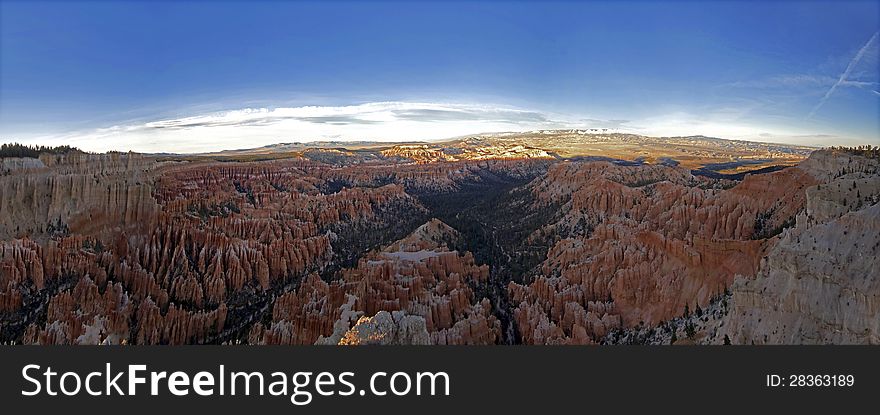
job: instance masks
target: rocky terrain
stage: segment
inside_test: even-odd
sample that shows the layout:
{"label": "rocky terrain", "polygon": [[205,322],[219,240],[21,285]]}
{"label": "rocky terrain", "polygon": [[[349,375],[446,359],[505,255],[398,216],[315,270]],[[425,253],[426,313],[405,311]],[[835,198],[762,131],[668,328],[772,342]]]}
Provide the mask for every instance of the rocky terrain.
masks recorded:
{"label": "rocky terrain", "polygon": [[500,323],[491,312],[490,300],[474,296],[487,283],[489,265],[475,265],[473,254],[448,250],[447,243],[460,237],[455,230],[438,220],[434,219],[418,227],[412,234],[380,250],[371,251],[361,258],[355,267],[343,269],[329,285],[314,275],[308,277],[304,285],[278,298],[273,309],[271,326],[265,327],[259,323],[254,325],[249,335],[250,343],[274,344],[495,344],[500,338]]}
{"label": "rocky terrain", "polygon": [[285,143],[252,149],[232,150],[200,155],[217,159],[241,159],[256,160],[299,155],[314,160],[339,164],[424,163],[447,161],[532,158],[614,160],[626,160],[633,164],[648,163],[678,165],[690,169],[701,169],[722,173],[736,173],[774,166],[788,166],[796,164],[816,148],[746,141],[728,140],[702,136],[674,137],[655,137],[596,129],[582,130],[544,130],[528,132],[479,134],[436,142],[385,143],[379,142],[333,142]]}
{"label": "rocky terrain", "polygon": [[[880,312],[878,308],[880,261],[880,159],[842,151],[819,151],[797,167],[811,175],[817,183],[807,188],[804,209],[798,213],[794,224],[772,239],[773,245],[766,250],[755,276],[737,275],[729,289],[713,298],[697,313],[689,312],[661,324],[659,328],[642,327],[617,331],[604,339],[610,343],[643,343],[664,344],[681,342],[704,344],[880,344]],[[671,334],[677,331],[677,339]]]}
{"label": "rocky terrain", "polygon": [[819,152],[800,166],[818,177],[822,183],[808,189],[806,209],[798,215],[796,225],[784,233],[763,260],[757,279],[738,278],[732,287],[732,308],[725,320],[727,337],[735,343],[774,344],[802,343],[807,344],[880,344],[880,253],[880,164],[879,160],[831,152]]}
{"label": "rocky terrain", "polygon": [[611,344],[880,343],[880,238],[880,162],[874,149],[833,149],[811,152],[803,148],[696,137],[657,138],[576,131],[553,131],[468,137],[441,143],[286,145],[203,155],[86,154],[79,152],[40,153],[38,157],[5,157],[0,172],[0,342],[32,344]]}

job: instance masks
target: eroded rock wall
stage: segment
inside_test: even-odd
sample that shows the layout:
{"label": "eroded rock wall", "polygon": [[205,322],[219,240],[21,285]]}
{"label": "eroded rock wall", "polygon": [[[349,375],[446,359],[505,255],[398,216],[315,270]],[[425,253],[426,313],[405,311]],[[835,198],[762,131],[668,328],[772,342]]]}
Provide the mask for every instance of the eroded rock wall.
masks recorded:
{"label": "eroded rock wall", "polygon": [[803,163],[803,168],[812,170],[823,182],[807,189],[806,210],[798,216],[796,227],[786,231],[761,263],[759,274],[754,279],[738,278],[732,288],[732,308],[725,321],[725,333],[735,344],[880,344],[880,203],[880,162],[840,152],[819,152]]}
{"label": "eroded rock wall", "polygon": [[710,299],[729,287],[736,276],[754,277],[760,260],[773,239],[767,239],[805,207],[805,189],[817,182],[805,169],[791,168],[774,173],[750,176],[729,189],[725,183],[693,176],[686,169],[659,165],[622,166],[607,162],[565,162],[552,166],[546,176],[531,183],[538,200],[564,202],[565,214],[561,220],[546,227],[562,236],[550,249],[538,275],[528,284],[511,283],[508,288],[520,337],[524,343],[588,343],[596,341],[615,329],[643,325],[651,326],[681,314],[685,307],[707,306]]}

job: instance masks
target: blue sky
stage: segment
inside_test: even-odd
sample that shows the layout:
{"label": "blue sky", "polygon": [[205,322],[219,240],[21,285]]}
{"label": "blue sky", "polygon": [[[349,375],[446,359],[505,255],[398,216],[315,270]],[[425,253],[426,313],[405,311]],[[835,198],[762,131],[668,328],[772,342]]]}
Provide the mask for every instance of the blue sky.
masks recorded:
{"label": "blue sky", "polygon": [[880,77],[878,71],[880,8],[877,1],[845,2],[524,2],[283,2],[4,2],[0,2],[0,141],[77,145],[87,150],[200,151],[258,146],[278,142],[337,139],[402,140],[434,139],[471,133],[556,128],[601,127],[651,135],[701,135],[813,145],[880,144]]}

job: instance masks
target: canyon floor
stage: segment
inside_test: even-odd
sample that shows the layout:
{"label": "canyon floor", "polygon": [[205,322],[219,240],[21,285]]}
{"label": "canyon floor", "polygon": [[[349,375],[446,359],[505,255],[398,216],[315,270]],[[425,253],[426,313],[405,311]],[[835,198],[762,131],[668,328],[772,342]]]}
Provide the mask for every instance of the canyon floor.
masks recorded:
{"label": "canyon floor", "polygon": [[651,137],[583,130],[478,135],[431,143],[294,143],[206,154],[64,153],[0,159],[0,342],[16,344],[744,344],[880,344],[880,152],[876,148],[822,149],[701,137]]}

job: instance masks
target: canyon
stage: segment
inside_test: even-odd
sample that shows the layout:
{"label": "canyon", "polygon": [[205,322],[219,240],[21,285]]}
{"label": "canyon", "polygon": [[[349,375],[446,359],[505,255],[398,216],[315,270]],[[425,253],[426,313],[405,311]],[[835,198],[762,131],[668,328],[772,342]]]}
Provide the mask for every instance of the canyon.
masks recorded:
{"label": "canyon", "polygon": [[74,151],[31,158],[3,158],[0,173],[0,342],[19,344],[255,344],[317,345],[415,344],[426,345],[561,344],[880,344],[880,153],[876,148],[818,149],[697,137],[653,137],[568,130],[470,136],[445,142],[284,144],[256,149],[192,155],[119,153],[89,154]]}

